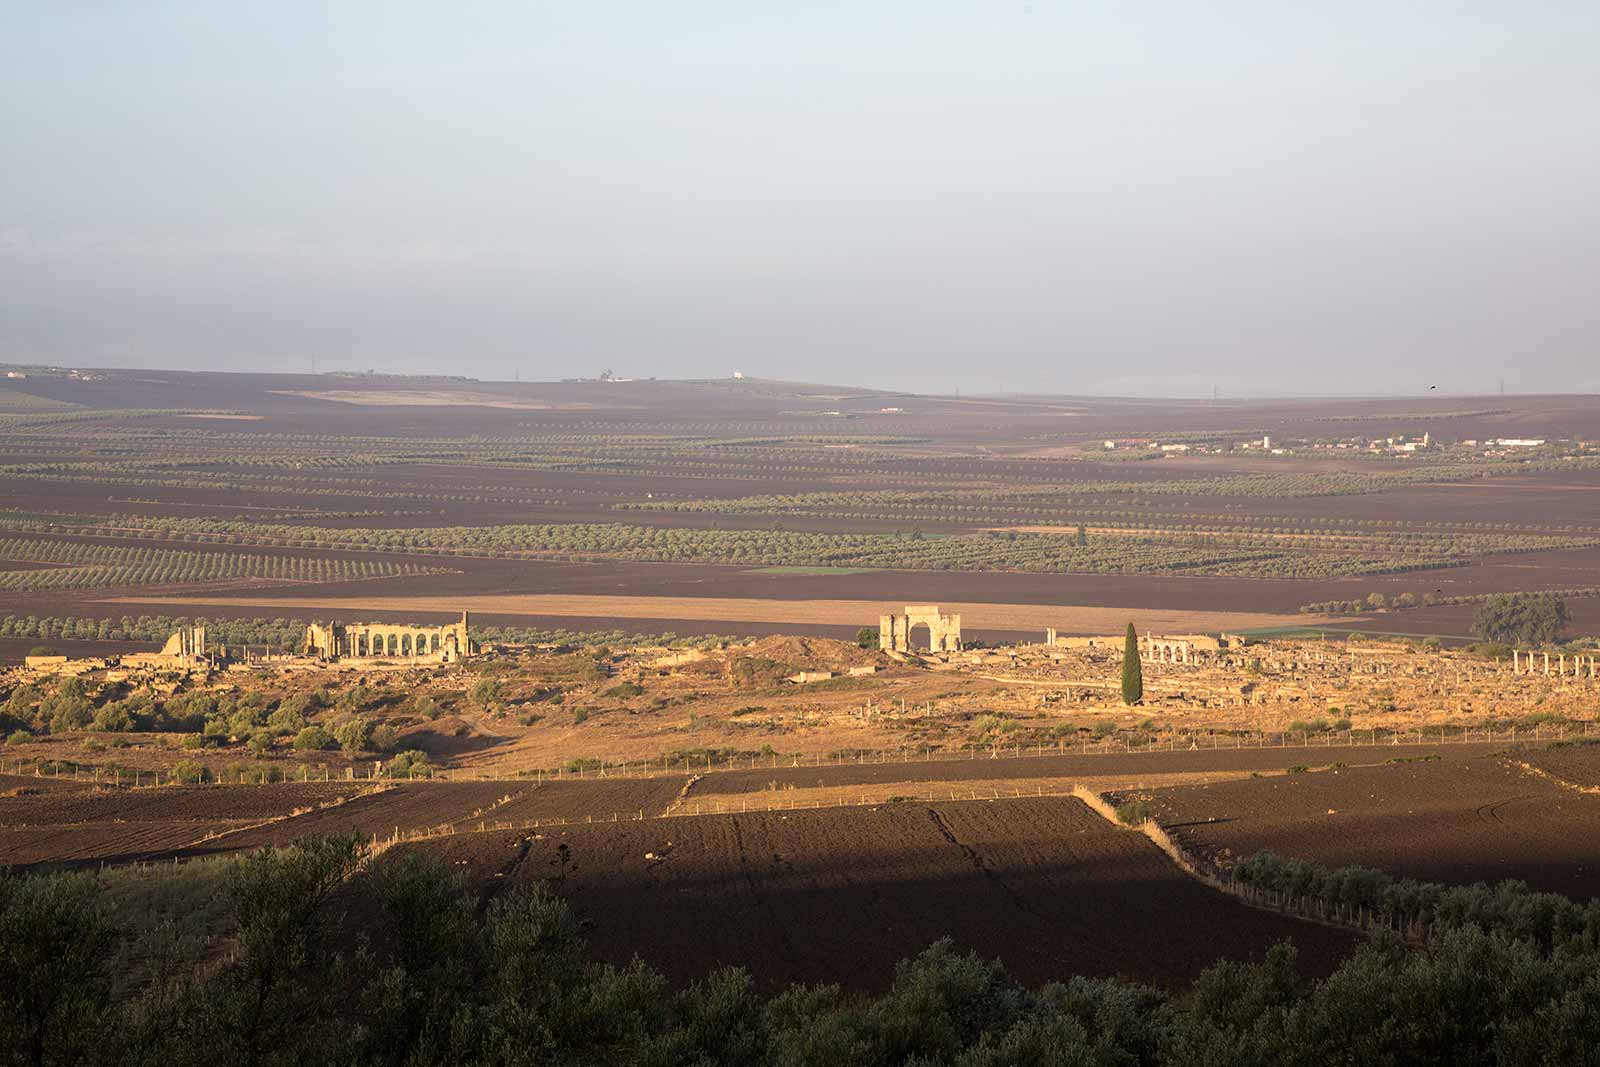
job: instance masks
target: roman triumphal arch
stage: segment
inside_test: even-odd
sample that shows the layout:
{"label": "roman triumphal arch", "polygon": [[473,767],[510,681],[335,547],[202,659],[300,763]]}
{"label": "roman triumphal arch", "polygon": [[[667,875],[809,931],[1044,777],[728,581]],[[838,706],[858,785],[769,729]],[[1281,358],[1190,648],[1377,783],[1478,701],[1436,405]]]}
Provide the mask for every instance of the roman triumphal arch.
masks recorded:
{"label": "roman triumphal arch", "polygon": [[961,650],[961,618],[959,614],[943,614],[937,605],[906,605],[903,614],[887,614],[880,617],[880,649],[904,652],[917,651],[912,647],[911,632],[915,626],[926,626],[929,634],[929,648],[932,652]]}

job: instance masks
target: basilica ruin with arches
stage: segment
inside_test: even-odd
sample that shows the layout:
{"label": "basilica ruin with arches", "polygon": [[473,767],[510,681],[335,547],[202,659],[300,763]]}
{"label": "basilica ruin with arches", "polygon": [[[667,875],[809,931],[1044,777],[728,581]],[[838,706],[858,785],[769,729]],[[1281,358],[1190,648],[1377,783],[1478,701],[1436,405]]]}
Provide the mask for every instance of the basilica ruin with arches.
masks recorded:
{"label": "basilica ruin with arches", "polygon": [[426,626],[415,624],[314,622],[307,627],[302,654],[324,661],[351,660],[404,660],[417,662],[454,663],[471,657],[475,652],[468,632],[469,614],[463,610],[459,622],[438,626]]}

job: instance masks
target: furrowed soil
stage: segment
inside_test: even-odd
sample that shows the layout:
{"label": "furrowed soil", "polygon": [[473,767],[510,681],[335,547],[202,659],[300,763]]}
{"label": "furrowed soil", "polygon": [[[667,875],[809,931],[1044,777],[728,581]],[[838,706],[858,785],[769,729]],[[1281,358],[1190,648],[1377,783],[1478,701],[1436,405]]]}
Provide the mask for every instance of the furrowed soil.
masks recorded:
{"label": "furrowed soil", "polygon": [[116,863],[201,855],[214,852],[229,833],[292,820],[297,815],[341,805],[371,788],[370,784],[346,782],[216,786],[172,786],[143,789],[92,787],[72,789],[34,788],[24,784],[0,799],[0,865]]}
{"label": "furrowed soil", "polygon": [[769,766],[707,774],[693,785],[690,796],[737,795],[776,789],[795,790],[935,782],[1065,780],[1083,782],[1108,776],[1133,777],[1184,774],[1221,774],[1281,773],[1294,766],[1324,766],[1330,763],[1375,764],[1392,759],[1437,754],[1454,762],[1495,749],[1487,743],[1439,745],[1382,745],[1221,748],[1079,755],[1073,754],[995,758],[985,755],[960,760],[910,758],[902,762],[870,762],[815,766]]}
{"label": "furrowed soil", "polygon": [[1015,977],[1034,985],[1076,974],[1122,976],[1162,984],[1183,984],[1219,957],[1259,958],[1270,945],[1287,938],[1299,945],[1303,970],[1325,974],[1350,950],[1355,938],[1341,931],[1251,909],[1183,874],[1142,836],[1112,826],[1070,797],[984,803],[899,803],[877,807],[667,819],[461,835],[414,844],[465,870],[470,885],[487,897],[517,882],[542,881],[569,900],[597,957],[620,965],[637,955],[682,985],[726,963],[747,967],[763,986],[829,981],[860,989],[882,989],[891,982],[895,963],[945,936],[1003,962]]}
{"label": "furrowed soil", "polygon": [[355,831],[367,838],[450,827],[487,816],[505,797],[515,797],[531,786],[513,782],[454,782],[430,781],[387,784],[364,782],[152,787],[147,789],[51,790],[32,795],[0,797],[0,865],[114,863],[203,856],[285,844],[303,836]]}
{"label": "furrowed soil", "polygon": [[526,784],[513,800],[496,808],[491,817],[495,821],[524,822],[528,820],[607,820],[615,816],[622,818],[665,814],[692,779],[688,777],[666,776],[658,778],[627,779],[615,778],[578,781],[545,781]]}
{"label": "furrowed soil", "polygon": [[1224,863],[1263,850],[1332,866],[1362,865],[1417,879],[1457,883],[1521,879],[1538,889],[1584,899],[1600,895],[1600,796],[1584,794],[1517,766],[1519,760],[1540,764],[1550,752],[1532,751],[1467,759],[1347,768],[1266,778],[1152,790],[1143,793],[1162,827],[1186,848]]}
{"label": "furrowed soil", "polygon": [[1555,743],[1543,749],[1531,748],[1514,753],[1511,758],[1520,764],[1525,764],[1536,773],[1542,772],[1560,784],[1564,784],[1579,790],[1600,793],[1600,745],[1579,743]]}
{"label": "furrowed soil", "polygon": [[284,844],[303,836],[356,832],[365,837],[387,837],[392,834],[446,828],[489,816],[497,804],[518,797],[528,786],[515,782],[470,782],[422,781],[399,783],[383,791],[364,795],[343,805],[323,809],[288,820],[245,831],[222,840],[228,850],[244,850],[267,844]]}

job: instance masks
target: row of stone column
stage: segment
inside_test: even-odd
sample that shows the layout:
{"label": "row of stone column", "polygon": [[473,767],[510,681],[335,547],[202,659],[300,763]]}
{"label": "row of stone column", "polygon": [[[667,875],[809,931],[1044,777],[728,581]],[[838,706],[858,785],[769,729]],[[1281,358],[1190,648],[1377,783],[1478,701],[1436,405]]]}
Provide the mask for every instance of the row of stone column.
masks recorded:
{"label": "row of stone column", "polygon": [[[1547,652],[1537,653],[1530,651],[1522,654],[1513,649],[1513,672],[1518,675],[1529,675],[1541,673],[1536,665],[1535,656],[1542,656],[1542,674],[1548,676],[1553,673],[1563,677],[1568,676],[1567,663],[1568,657],[1565,653],[1558,654],[1553,672],[1551,654]],[[1571,656],[1572,664],[1571,677],[1583,677],[1586,671],[1590,679],[1600,678],[1600,666],[1597,666],[1597,657],[1592,654],[1575,654]]]}

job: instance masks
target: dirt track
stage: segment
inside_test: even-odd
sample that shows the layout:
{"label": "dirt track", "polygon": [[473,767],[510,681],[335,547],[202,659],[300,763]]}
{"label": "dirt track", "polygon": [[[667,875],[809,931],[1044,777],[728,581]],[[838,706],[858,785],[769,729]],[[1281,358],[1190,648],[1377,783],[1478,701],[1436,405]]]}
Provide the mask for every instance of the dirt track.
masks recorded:
{"label": "dirt track", "polygon": [[[449,613],[464,610],[487,615],[633,619],[746,622],[810,625],[867,625],[894,605],[864,600],[793,600],[696,597],[535,595],[386,596],[374,594],[342,597],[280,596],[109,597],[98,602],[108,605],[175,604],[190,607],[263,608],[352,613],[373,612]],[[964,623],[991,629],[1023,631],[1054,627],[1064,632],[1119,633],[1131,620],[1143,631],[1193,633],[1305,625],[1328,620],[1321,616],[1219,611],[1179,611],[1114,607],[952,602],[940,604],[946,612],[961,613]]]}

